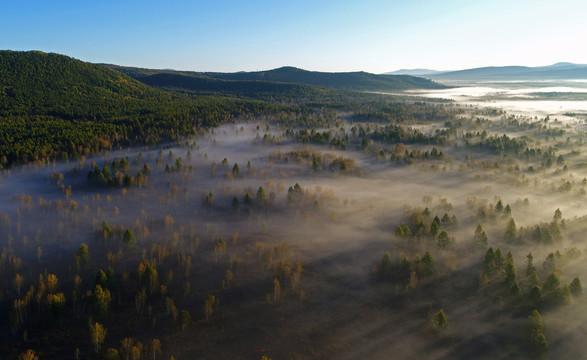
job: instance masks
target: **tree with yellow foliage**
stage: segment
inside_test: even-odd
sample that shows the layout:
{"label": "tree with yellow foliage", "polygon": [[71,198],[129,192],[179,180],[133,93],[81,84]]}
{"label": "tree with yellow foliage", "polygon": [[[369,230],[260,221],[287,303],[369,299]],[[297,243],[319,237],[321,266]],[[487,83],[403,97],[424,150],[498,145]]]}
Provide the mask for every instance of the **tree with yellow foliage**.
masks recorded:
{"label": "tree with yellow foliage", "polygon": [[19,360],[39,360],[39,357],[35,354],[34,350],[28,349],[27,351],[19,355]]}
{"label": "tree with yellow foliage", "polygon": [[96,322],[95,323],[94,325],[90,325],[90,335],[91,341],[94,347],[95,352],[98,353],[101,346],[104,341],[107,332],[105,328],[100,324]]}

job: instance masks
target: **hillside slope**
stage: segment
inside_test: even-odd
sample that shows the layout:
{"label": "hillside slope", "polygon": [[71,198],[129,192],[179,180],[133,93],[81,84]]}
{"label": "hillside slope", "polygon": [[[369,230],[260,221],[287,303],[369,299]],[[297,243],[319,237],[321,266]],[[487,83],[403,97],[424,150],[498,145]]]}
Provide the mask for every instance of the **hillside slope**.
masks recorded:
{"label": "hillside slope", "polygon": [[0,51],[0,166],[4,167],[33,160],[49,160],[77,156],[111,148],[117,144],[135,144],[154,143],[164,140],[173,139],[176,135],[194,133],[199,127],[213,125],[247,114],[271,111],[271,106],[265,103],[215,97],[204,97],[192,98],[184,95],[173,94],[148,86],[121,73],[100,65],[83,62],[63,55],[34,51],[28,52]]}

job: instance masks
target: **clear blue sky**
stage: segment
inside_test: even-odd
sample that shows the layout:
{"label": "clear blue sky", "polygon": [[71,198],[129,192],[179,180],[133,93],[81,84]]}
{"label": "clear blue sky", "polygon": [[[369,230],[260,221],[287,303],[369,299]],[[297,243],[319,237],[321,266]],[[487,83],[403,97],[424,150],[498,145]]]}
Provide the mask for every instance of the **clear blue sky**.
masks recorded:
{"label": "clear blue sky", "polygon": [[286,65],[321,71],[347,71],[362,70],[378,73],[404,68],[456,69],[492,65],[545,65],[560,61],[587,63],[587,0],[484,0],[401,0],[364,1],[332,0],[295,1],[219,0],[202,1],[96,0],[2,0],[0,7],[0,49],[23,50],[38,50],[65,54],[85,61],[154,68],[169,68],[200,71],[248,71],[270,69]]}

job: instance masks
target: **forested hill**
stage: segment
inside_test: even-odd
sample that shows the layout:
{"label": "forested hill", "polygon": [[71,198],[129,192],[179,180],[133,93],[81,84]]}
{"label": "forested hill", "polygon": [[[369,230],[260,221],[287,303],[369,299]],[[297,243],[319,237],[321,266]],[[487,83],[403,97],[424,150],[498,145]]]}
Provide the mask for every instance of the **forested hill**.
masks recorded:
{"label": "forested hill", "polygon": [[221,73],[209,72],[202,73],[194,72],[182,72],[116,67],[114,68],[148,84],[165,87],[186,88],[191,90],[210,91],[234,91],[238,92],[242,89],[276,89],[280,91],[317,91],[302,85],[311,85],[329,89],[371,91],[391,91],[415,89],[436,89],[445,88],[445,86],[427,79],[404,75],[378,75],[365,72],[345,72],[337,73],[309,71],[291,67],[284,67],[272,70],[256,72]]}
{"label": "forested hill", "polygon": [[183,92],[194,95],[217,95],[259,100],[283,102],[289,102],[292,98],[301,101],[320,98],[332,94],[332,90],[306,84],[292,83],[282,83],[270,81],[250,80],[228,80],[212,78],[201,73],[145,69],[112,65],[106,66],[121,72],[147,85],[175,92]]}
{"label": "forested hill", "polygon": [[200,96],[195,98],[179,94],[173,94],[151,87],[104,66],[83,62],[63,55],[34,51],[28,52],[0,51],[0,166],[4,167],[33,160],[52,160],[92,153],[119,144],[143,144],[172,139],[178,134],[193,134],[199,127],[215,125],[221,122],[252,114],[262,114],[275,111],[274,106],[264,102],[223,98],[212,96]]}
{"label": "forested hill", "polygon": [[297,83],[309,84],[338,89],[385,91],[415,89],[434,89],[445,88],[445,86],[426,79],[404,75],[378,75],[365,72],[341,72],[337,73],[309,71],[293,67],[282,67],[274,70],[255,72],[221,73],[205,73],[206,76],[220,79],[237,80],[262,80],[278,82]]}
{"label": "forested hill", "polygon": [[84,119],[102,116],[106,107],[109,114],[113,108],[128,108],[128,102],[140,103],[144,100],[169,100],[170,96],[105,67],[80,61],[61,55],[36,51],[26,52],[0,51],[0,88],[2,89],[0,101],[0,111],[3,116],[14,115],[51,115],[67,119]]}

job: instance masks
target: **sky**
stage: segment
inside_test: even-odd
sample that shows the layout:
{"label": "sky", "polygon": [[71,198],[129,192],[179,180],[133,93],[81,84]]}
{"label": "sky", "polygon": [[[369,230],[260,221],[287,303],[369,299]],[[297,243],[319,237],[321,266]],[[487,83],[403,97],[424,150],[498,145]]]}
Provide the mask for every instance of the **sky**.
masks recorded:
{"label": "sky", "polygon": [[0,7],[0,49],[19,50],[37,50],[64,54],[84,61],[150,68],[170,68],[179,70],[232,72],[265,70],[286,66],[293,66],[309,70],[335,72],[359,70],[380,73],[401,69],[425,68],[439,70],[452,70],[477,67],[514,65],[541,66],[563,61],[587,64],[587,0],[478,0],[361,0],[311,0],[282,1],[232,0],[189,1],[175,0],[156,1],[144,0],[89,1],[69,0],[2,0]]}

